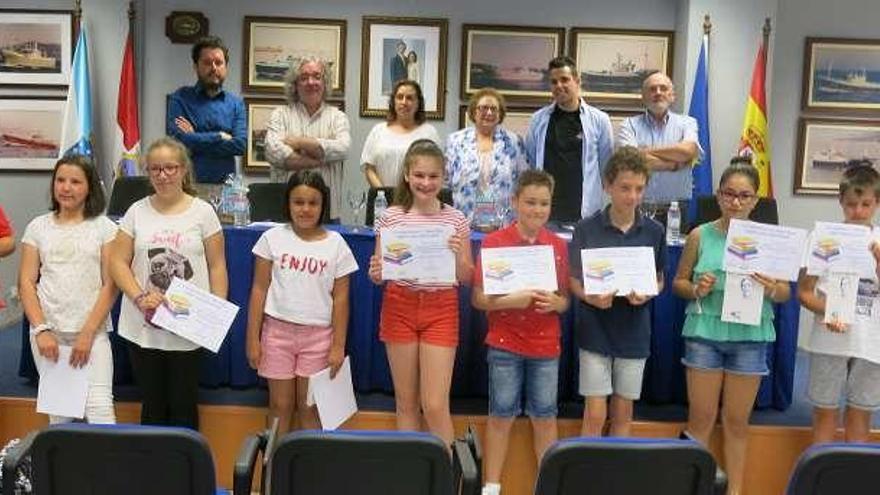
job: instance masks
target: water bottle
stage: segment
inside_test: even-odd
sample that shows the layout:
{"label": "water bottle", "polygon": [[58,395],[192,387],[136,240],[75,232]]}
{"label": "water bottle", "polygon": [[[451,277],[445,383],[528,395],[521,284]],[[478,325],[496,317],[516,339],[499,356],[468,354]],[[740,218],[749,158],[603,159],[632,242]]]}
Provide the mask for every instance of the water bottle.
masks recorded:
{"label": "water bottle", "polygon": [[388,206],[387,200],[385,196],[385,190],[379,190],[374,201],[374,222],[380,218],[381,218]]}
{"label": "water bottle", "polygon": [[680,240],[681,210],[680,212],[678,201],[671,201],[667,214],[666,237],[667,245],[680,245]]}
{"label": "water bottle", "polygon": [[247,196],[248,188],[244,183],[243,179],[240,175],[236,177],[233,188],[233,225],[237,227],[243,227],[249,225],[250,221],[250,204]]}
{"label": "water bottle", "polygon": [[233,194],[234,178],[233,174],[229,174],[221,187],[220,200],[218,210],[218,215],[219,219],[222,224],[232,224],[234,207],[233,202]]}

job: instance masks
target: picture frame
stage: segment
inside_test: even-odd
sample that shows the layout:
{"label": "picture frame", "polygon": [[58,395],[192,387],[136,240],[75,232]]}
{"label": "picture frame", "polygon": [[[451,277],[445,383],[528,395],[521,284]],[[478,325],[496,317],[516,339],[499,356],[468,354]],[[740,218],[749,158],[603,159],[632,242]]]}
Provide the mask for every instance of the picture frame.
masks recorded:
{"label": "picture frame", "polygon": [[674,31],[656,30],[613,29],[582,27],[570,29],[569,44],[569,53],[575,61],[581,79],[583,95],[592,102],[639,105],[641,100],[641,85],[646,76],[659,70],[667,74],[673,74]]}
{"label": "picture frame", "polygon": [[[249,97],[244,97],[248,133],[247,146],[242,162],[245,172],[252,174],[268,174],[272,165],[265,159],[265,140],[266,128],[272,111],[279,106],[286,106],[288,103],[286,99],[278,97],[263,97],[259,98]],[[335,106],[343,112],[345,107],[343,99],[325,100],[326,104]]]}
{"label": "picture frame", "polygon": [[195,11],[172,11],[165,19],[165,34],[171,43],[180,44],[193,44],[201,38],[209,34],[209,20],[205,17],[203,13]]}
{"label": "picture frame", "polygon": [[63,89],[69,84],[74,43],[74,16],[71,10],[0,9],[0,30],[3,34],[0,38],[0,87],[23,87],[35,89]]}
{"label": "picture frame", "polygon": [[[540,107],[536,106],[532,106],[516,105],[512,106],[508,105],[506,115],[504,121],[501,125],[508,130],[512,131],[524,140],[528,129],[531,117]],[[475,126],[468,116],[467,111],[468,105],[461,105],[459,108],[459,129]]]}
{"label": "picture frame", "polygon": [[319,57],[328,62],[332,81],[326,84],[326,95],[335,97],[343,96],[345,88],[345,76],[347,20],[341,19],[246,16],[243,21],[243,49],[245,69],[242,73],[242,93],[269,93],[284,94],[284,79],[289,67],[303,57],[311,55]]}
{"label": "picture frame", "polygon": [[880,110],[880,39],[821,38],[809,37],[805,39],[802,91],[802,110],[807,111],[821,111],[840,114],[863,114]]}
{"label": "picture frame", "polygon": [[843,172],[850,166],[867,162],[880,170],[880,120],[835,119],[800,117],[798,124],[798,135],[793,190],[794,194],[813,195],[838,195],[839,182]]}
{"label": "picture frame", "polygon": [[48,96],[36,98],[25,96],[0,96],[0,170],[26,170],[51,171],[59,157],[66,100],[65,96]]}
{"label": "picture frame", "polygon": [[547,64],[550,60],[564,53],[565,29],[551,27],[481,24],[463,24],[462,29],[460,83],[461,100],[466,100],[480,88],[492,86],[511,101],[546,101],[553,97],[549,85]]}
{"label": "picture frame", "polygon": [[448,20],[444,18],[432,18],[364,16],[362,28],[362,45],[360,107],[360,117],[385,117],[388,112],[389,95],[394,82],[399,79],[408,78],[415,72],[415,77],[422,89],[425,100],[425,114],[428,119],[443,120],[445,115],[447,45]]}

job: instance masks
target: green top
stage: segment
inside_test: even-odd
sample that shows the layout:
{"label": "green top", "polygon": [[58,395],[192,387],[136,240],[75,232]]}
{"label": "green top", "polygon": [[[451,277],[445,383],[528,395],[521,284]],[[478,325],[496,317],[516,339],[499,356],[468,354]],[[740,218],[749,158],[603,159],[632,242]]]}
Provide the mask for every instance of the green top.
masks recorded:
{"label": "green top", "polygon": [[774,313],[769,298],[764,297],[760,324],[755,326],[720,321],[726,275],[721,269],[724,252],[726,233],[719,230],[713,221],[699,226],[700,232],[698,258],[693,270],[692,279],[694,283],[704,272],[711,272],[717,277],[711,292],[699,301],[703,312],[698,312],[699,307],[695,301],[691,301],[686,308],[686,316],[682,333],[683,337],[694,337],[717,341],[732,342],[771,342],[775,340]]}

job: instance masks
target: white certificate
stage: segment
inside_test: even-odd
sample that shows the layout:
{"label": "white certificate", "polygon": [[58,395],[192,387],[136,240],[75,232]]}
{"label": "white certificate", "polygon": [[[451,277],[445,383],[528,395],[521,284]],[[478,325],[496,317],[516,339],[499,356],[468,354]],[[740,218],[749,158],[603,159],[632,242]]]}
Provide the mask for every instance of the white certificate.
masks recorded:
{"label": "white certificate", "polygon": [[756,325],[760,323],[764,291],[764,286],[746,274],[727,272],[726,277],[722,307],[721,321],[751,325]]}
{"label": "white certificate", "polygon": [[489,248],[481,249],[481,261],[484,293],[488,295],[505,294],[520,290],[533,289],[552,291],[558,290],[557,278],[553,247],[548,245]]}
{"label": "white certificate", "polygon": [[749,273],[760,273],[779,280],[797,281],[802,259],[801,255],[806,241],[807,232],[801,229],[734,219],[730,223],[726,240],[722,269],[728,272]]}
{"label": "white certificate", "polygon": [[58,345],[58,361],[52,362],[43,358],[39,371],[39,382],[37,402],[37,412],[40,413],[82,419],[84,415],[88,389],[88,378],[91,361],[81,368],[72,367],[69,363],[72,350],[72,346]]}
{"label": "white certificate", "polygon": [[642,295],[658,295],[657,273],[653,247],[616,247],[608,248],[582,249],[581,255],[584,290],[586,294],[606,294],[617,291],[617,296],[625,296],[631,293]]}
{"label": "white certificate", "polygon": [[824,323],[830,323],[835,321],[849,325],[855,323],[859,279],[858,274],[852,273],[838,273],[834,272],[829,274],[825,285],[825,308]]}
{"label": "white certificate", "polygon": [[357,405],[353,387],[350,363],[350,359],[347,355],[335,378],[331,379],[329,367],[309,377],[307,393],[307,405],[316,405],[323,430],[335,430],[357,412]]}
{"label": "white certificate", "polygon": [[239,310],[237,306],[175,276],[165,293],[166,302],[157,308],[151,322],[156,325],[166,329],[179,336],[217,353],[227,334]]}
{"label": "white certificate", "polygon": [[816,222],[809,248],[806,265],[808,274],[818,276],[830,271],[841,273],[857,273],[866,278],[873,278],[876,264],[869,247],[873,239],[871,230],[868,226],[826,222]]}
{"label": "white certificate", "polygon": [[[455,230],[450,226],[442,225],[438,226],[403,226],[380,230],[382,262],[382,280],[411,280],[419,282],[452,283],[456,281],[455,255],[449,248],[448,242]],[[462,248],[470,250],[469,239]]]}

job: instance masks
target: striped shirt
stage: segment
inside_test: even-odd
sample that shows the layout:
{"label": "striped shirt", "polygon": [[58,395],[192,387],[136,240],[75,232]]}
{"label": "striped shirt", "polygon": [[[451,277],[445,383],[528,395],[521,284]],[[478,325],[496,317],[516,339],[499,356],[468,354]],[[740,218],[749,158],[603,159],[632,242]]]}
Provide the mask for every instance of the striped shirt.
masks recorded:
{"label": "striped shirt", "polygon": [[[390,206],[382,216],[375,221],[375,229],[380,233],[384,230],[402,226],[430,226],[449,225],[462,238],[468,240],[466,248],[470,249],[470,232],[468,220],[459,210],[444,204],[438,213],[430,214],[423,214],[412,211],[406,212],[399,206]],[[410,280],[396,280],[387,282],[394,283],[415,290],[435,290],[456,287],[459,283],[422,283]]]}

